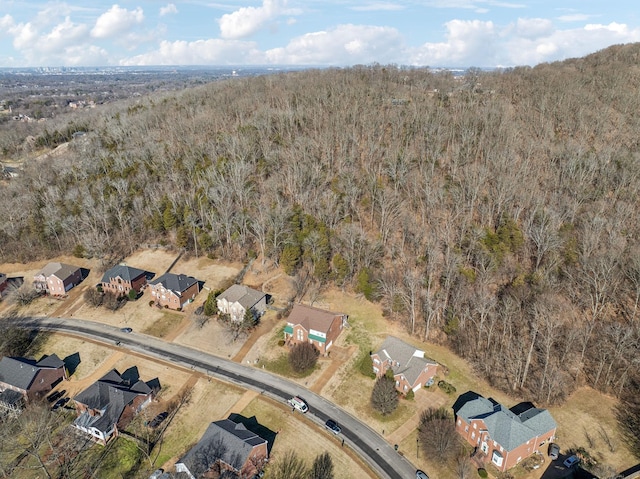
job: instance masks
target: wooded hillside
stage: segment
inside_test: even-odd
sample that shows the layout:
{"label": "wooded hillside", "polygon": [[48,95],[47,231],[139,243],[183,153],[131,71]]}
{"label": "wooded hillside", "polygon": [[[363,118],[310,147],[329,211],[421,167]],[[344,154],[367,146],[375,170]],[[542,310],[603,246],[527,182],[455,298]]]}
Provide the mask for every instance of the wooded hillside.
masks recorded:
{"label": "wooded hillside", "polygon": [[298,279],[299,293],[328,284],[351,288],[384,305],[390,321],[402,321],[415,336],[448,343],[497,386],[541,402],[559,401],[581,382],[618,395],[624,393],[638,365],[640,279],[639,210],[640,168],[640,77],[638,44],[614,47],[582,59],[489,73],[471,70],[462,78],[420,69],[373,66],[308,71],[225,81],[175,93],[152,96],[118,107],[106,107],[54,128],[49,121],[31,142],[33,148],[53,148],[79,130],[88,132],[56,158],[29,161],[22,175],[0,186],[0,260],[11,261],[72,252],[114,260],[136,249],[140,243],[169,243],[198,253],[239,260],[254,256],[273,260]]}

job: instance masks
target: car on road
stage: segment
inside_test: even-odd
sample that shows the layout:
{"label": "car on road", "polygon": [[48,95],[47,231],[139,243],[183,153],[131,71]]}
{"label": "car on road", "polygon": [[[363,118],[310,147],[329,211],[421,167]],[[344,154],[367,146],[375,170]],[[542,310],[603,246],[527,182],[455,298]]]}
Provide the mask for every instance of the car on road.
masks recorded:
{"label": "car on road", "polygon": [[331,431],[335,434],[340,434],[341,430],[341,429],[337,422],[331,419],[328,419],[325,424],[326,428]]}
{"label": "car on road", "polygon": [[428,475],[423,471],[421,470],[417,470],[416,473],[416,479],[429,479]]}
{"label": "car on road", "polygon": [[126,333],[130,333],[132,332],[132,328],[128,327],[123,327],[125,328],[121,328],[120,331]]}
{"label": "car on road", "polygon": [[297,410],[303,413],[309,412],[308,411],[308,406],[305,400],[299,396],[295,396],[287,401],[290,406],[295,410]]}
{"label": "car on road", "polygon": [[157,415],[153,420],[149,422],[149,427],[153,428],[157,428],[168,416],[168,412],[165,411]]}
{"label": "car on road", "polygon": [[574,467],[576,465],[580,462],[580,459],[575,455],[571,455],[573,456],[568,457],[563,463],[565,467],[570,468]]}
{"label": "car on road", "polygon": [[548,455],[551,460],[557,460],[559,456],[560,450],[559,446],[558,445],[554,443],[550,443],[548,449]]}

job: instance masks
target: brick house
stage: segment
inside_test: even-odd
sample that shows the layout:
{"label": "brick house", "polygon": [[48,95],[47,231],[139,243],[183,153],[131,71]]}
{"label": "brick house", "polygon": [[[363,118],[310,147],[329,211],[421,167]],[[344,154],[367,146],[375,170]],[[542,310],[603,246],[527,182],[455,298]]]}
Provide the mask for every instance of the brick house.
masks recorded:
{"label": "brick house", "polygon": [[267,295],[262,292],[243,285],[234,284],[218,296],[216,299],[218,309],[221,313],[230,315],[231,319],[235,321],[242,321],[247,311],[251,311],[255,319],[259,318],[265,313],[267,304]]}
{"label": "brick house", "polygon": [[21,408],[21,404],[43,397],[58,383],[67,377],[66,369],[63,361],[57,355],[53,354],[49,356],[45,356],[38,361],[29,358],[13,357],[1,357],[0,362],[0,407],[13,410]]}
{"label": "brick house", "polygon": [[120,264],[106,271],[103,276],[101,281],[101,285],[105,293],[109,292],[119,297],[128,295],[132,289],[139,295],[147,284],[147,279],[153,277],[154,273]]}
{"label": "brick house", "polygon": [[36,291],[41,292],[55,296],[65,296],[69,290],[81,283],[84,278],[82,268],[75,266],[57,262],[53,262],[46,265],[39,273],[35,275],[33,283]]}
{"label": "brick house", "polygon": [[96,442],[105,445],[109,440],[118,435],[119,428],[123,428],[132,420],[135,415],[150,403],[154,395],[153,389],[146,383],[138,379],[130,380],[123,378],[117,370],[114,369],[73,398],[78,416],[73,422],[73,426],[89,435]]}
{"label": "brick house", "polygon": [[300,304],[295,304],[287,320],[287,324],[284,330],[284,339],[287,344],[296,344],[304,342],[308,342],[317,347],[321,354],[326,355],[333,344],[347,324],[348,316],[342,313],[336,313]]}
{"label": "brick house", "polygon": [[418,349],[393,336],[388,336],[384,341],[379,350],[371,355],[373,366],[373,370],[377,377],[382,377],[390,368],[393,372],[396,383],[396,388],[401,394],[406,394],[411,390],[416,391],[432,382],[437,372],[438,364],[433,360],[425,357],[424,351]]}
{"label": "brick house", "polygon": [[234,472],[241,478],[251,478],[256,477],[268,459],[268,441],[248,429],[242,422],[235,422],[230,418],[211,423],[198,443],[189,450],[175,465],[176,472],[185,473],[188,478],[193,479],[210,476],[206,474],[216,465],[222,469]]}
{"label": "brick house", "polygon": [[498,469],[503,472],[518,464],[519,462],[535,453],[540,452],[540,448],[554,439],[556,431],[556,424],[548,410],[534,407],[532,403],[520,403],[509,410],[491,398],[487,399],[473,392],[467,392],[459,397],[453,407],[455,415],[456,431],[470,444],[476,448],[474,456],[484,463],[490,462]]}
{"label": "brick house", "polygon": [[176,310],[180,309],[193,300],[200,291],[201,287],[204,283],[193,277],[180,274],[166,273],[148,284],[153,299],[158,305]]}

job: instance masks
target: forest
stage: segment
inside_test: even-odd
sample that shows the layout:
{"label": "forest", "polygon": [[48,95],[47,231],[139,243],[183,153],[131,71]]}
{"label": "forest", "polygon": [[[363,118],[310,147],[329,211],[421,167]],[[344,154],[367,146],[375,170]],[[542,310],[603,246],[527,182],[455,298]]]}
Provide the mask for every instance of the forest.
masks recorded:
{"label": "forest", "polygon": [[[63,253],[101,258],[106,267],[145,244],[165,244],[215,258],[274,262],[295,278],[299,295],[314,294],[328,286],[352,290],[382,304],[389,321],[401,322],[415,337],[448,345],[498,388],[543,404],[559,403],[578,386],[586,384],[629,401],[639,392],[640,286],[640,136],[640,44],[618,45],[576,60],[486,72],[470,68],[463,77],[427,69],[374,65],[301,71],[220,81],[175,92],[162,92],[37,124],[2,124],[1,162],[25,159],[20,175],[0,184],[0,262],[12,262],[51,257]],[[65,153],[37,159],[36,155],[69,141]]]}

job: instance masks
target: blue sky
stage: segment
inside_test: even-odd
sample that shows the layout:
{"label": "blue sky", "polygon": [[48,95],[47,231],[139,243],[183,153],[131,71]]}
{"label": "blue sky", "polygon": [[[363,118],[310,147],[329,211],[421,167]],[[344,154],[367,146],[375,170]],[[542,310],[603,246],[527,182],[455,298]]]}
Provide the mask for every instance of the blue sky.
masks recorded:
{"label": "blue sky", "polygon": [[372,63],[442,67],[485,67],[531,65],[585,55],[614,44],[640,42],[640,8],[631,0],[326,0],[210,0],[173,1],[159,0],[121,0],[117,3],[102,0],[53,2],[26,0],[0,0],[0,67],[62,66],[159,65],[289,65],[343,66]]}

